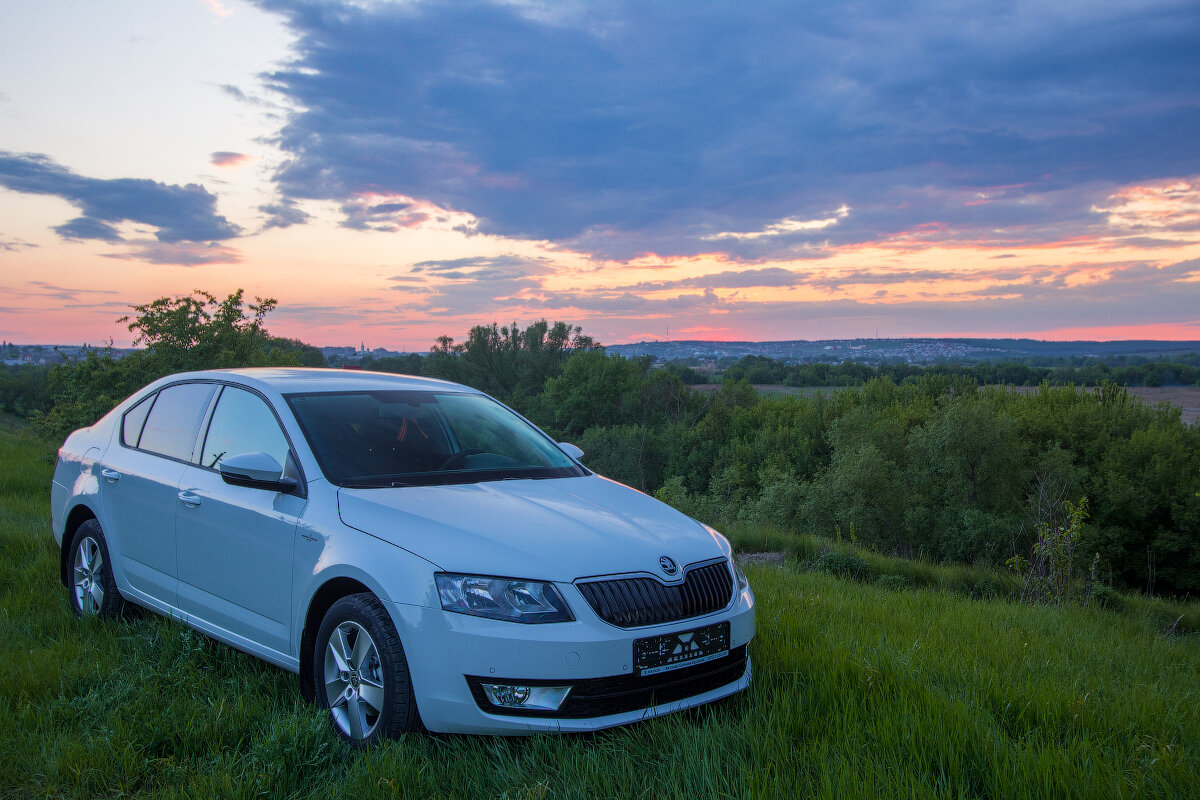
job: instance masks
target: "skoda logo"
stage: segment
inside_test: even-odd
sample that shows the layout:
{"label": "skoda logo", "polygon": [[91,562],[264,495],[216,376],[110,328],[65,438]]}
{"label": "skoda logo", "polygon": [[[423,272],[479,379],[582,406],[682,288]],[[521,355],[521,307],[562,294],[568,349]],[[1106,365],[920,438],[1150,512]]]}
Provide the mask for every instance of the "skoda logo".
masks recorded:
{"label": "skoda logo", "polygon": [[662,556],[659,560],[659,564],[664,574],[669,576],[674,575],[678,572],[678,566],[669,556]]}

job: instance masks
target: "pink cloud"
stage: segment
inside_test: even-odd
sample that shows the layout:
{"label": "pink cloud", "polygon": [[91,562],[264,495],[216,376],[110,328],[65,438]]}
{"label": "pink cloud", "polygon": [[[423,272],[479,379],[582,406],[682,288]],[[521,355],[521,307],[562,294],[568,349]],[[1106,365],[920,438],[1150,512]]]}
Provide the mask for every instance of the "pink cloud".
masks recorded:
{"label": "pink cloud", "polygon": [[220,167],[235,167],[252,160],[252,157],[246,154],[229,151],[216,151],[211,154],[210,164]]}

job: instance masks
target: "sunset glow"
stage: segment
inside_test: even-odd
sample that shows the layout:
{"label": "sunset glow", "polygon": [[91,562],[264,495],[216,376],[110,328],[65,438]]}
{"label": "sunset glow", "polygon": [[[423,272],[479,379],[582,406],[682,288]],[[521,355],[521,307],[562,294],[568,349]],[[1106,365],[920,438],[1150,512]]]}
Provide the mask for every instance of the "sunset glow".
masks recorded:
{"label": "sunset glow", "polygon": [[0,172],[0,338],[17,342],[129,344],[130,333],[115,321],[134,304],[200,289],[277,298],[270,331],[316,344],[426,350],[439,334],[460,337],[475,323],[565,320],[607,344],[650,339],[742,340],[928,336],[1029,337],[1047,339],[1200,339],[1200,102],[1196,17],[1171,4],[1010,10],[982,28],[973,7],[864,7],[859,20],[816,9],[769,10],[719,3],[701,16],[673,4],[581,8],[519,2],[490,4],[213,2],[97,8],[81,0],[64,10],[16,3],[0,11]]}

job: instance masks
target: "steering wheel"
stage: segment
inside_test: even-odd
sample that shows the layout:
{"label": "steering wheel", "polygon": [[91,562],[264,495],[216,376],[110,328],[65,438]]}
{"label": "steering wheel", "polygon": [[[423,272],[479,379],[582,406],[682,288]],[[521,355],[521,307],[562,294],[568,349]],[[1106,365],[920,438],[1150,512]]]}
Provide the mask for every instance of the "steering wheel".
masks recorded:
{"label": "steering wheel", "polygon": [[438,469],[441,470],[446,470],[460,467],[467,457],[485,452],[481,449],[477,448],[472,448],[461,451],[452,455],[444,461]]}

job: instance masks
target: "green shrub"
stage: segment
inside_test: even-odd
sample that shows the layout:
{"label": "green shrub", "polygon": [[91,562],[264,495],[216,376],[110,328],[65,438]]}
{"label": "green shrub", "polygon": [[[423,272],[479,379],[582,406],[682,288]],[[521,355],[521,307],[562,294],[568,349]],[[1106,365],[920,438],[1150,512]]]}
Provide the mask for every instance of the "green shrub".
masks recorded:
{"label": "green shrub", "polygon": [[835,550],[826,550],[819,555],[813,564],[815,569],[843,578],[848,578],[861,581],[866,579],[871,574],[872,569],[866,560],[852,553],[842,552]]}

